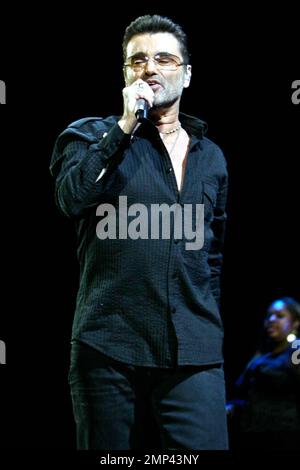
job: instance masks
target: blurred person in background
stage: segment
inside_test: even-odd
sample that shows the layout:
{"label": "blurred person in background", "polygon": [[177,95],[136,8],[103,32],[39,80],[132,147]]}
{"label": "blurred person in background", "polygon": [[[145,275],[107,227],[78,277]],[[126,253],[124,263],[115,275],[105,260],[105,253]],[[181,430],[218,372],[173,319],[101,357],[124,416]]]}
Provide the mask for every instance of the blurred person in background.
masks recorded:
{"label": "blurred person in background", "polygon": [[299,448],[300,438],[300,355],[297,349],[300,324],[300,304],[291,297],[283,297],[272,302],[268,309],[264,324],[262,347],[258,353],[252,358],[235,384],[234,391],[234,398],[227,404],[231,441],[233,447],[291,449]]}

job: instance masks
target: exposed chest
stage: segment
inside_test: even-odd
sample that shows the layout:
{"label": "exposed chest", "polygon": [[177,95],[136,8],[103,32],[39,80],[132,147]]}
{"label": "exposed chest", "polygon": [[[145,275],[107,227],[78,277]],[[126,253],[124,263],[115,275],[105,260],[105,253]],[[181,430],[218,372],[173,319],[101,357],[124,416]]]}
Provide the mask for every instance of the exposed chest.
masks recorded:
{"label": "exposed chest", "polygon": [[163,140],[165,146],[169,154],[172,164],[174,172],[176,178],[177,186],[179,191],[181,190],[185,173],[186,166],[190,140],[187,133],[181,129],[177,136],[175,136],[171,139]]}

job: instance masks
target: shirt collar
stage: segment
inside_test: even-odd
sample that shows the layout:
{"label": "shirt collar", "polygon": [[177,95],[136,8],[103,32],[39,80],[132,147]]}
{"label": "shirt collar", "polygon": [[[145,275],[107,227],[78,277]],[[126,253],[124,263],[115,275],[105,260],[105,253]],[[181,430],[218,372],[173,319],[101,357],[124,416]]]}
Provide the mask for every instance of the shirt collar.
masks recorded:
{"label": "shirt collar", "polygon": [[[181,123],[183,128],[193,137],[197,139],[201,140],[206,133],[208,127],[206,122],[200,119],[190,115],[180,112],[179,115],[179,120]],[[146,128],[151,129],[152,133],[156,129],[152,122],[148,120],[144,120],[142,128],[139,124],[135,130],[135,132]]]}
{"label": "shirt collar", "polygon": [[206,122],[201,120],[198,118],[180,112],[179,115],[179,120],[182,124],[182,127],[186,129],[190,134],[202,139],[205,134],[206,134],[207,130],[208,127]]}

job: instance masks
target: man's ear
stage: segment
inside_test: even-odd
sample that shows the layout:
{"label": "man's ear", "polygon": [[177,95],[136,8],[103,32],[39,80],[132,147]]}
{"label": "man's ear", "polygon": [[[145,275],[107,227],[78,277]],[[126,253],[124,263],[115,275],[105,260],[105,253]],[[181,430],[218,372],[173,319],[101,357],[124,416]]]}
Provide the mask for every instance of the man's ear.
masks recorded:
{"label": "man's ear", "polygon": [[187,65],[186,68],[185,73],[184,84],[184,88],[185,88],[189,87],[190,81],[191,81],[192,69],[191,65]]}

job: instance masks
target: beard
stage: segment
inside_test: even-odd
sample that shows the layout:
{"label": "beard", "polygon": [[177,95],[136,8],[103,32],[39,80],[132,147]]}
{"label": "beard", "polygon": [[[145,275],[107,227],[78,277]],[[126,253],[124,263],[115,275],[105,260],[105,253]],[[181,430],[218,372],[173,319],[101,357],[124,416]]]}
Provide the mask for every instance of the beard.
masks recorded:
{"label": "beard", "polygon": [[177,101],[181,98],[178,95],[177,97],[171,98],[159,99],[154,101],[153,106],[151,109],[156,110],[158,110],[170,107]]}
{"label": "beard", "polygon": [[180,100],[182,92],[182,88],[176,87],[176,89],[169,90],[164,88],[161,92],[154,96],[153,109],[158,109],[167,108],[173,105],[175,102]]}

